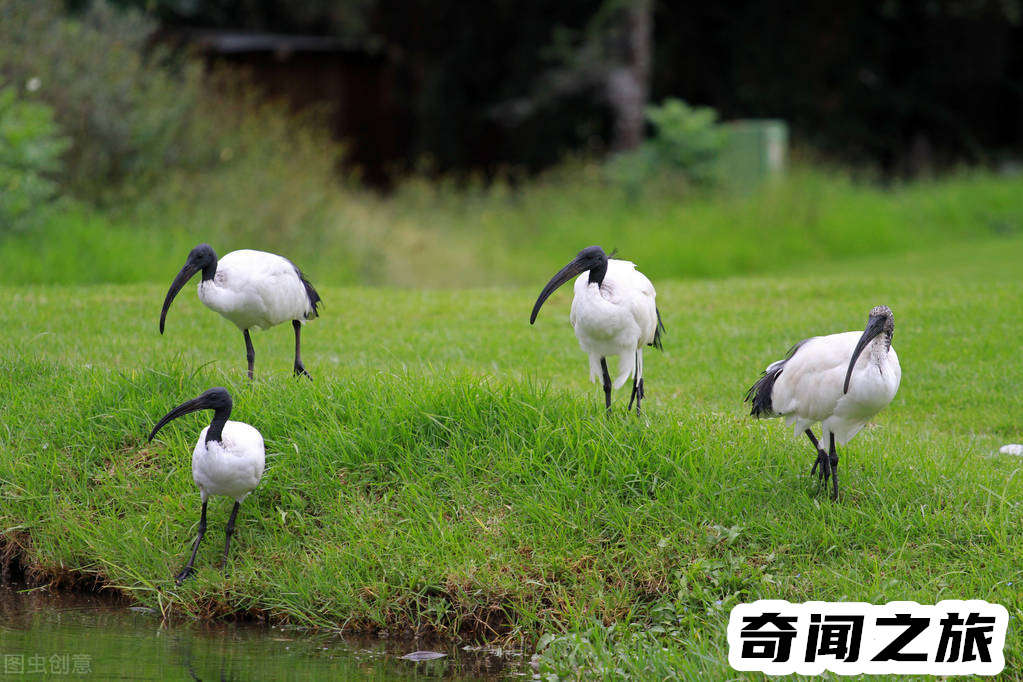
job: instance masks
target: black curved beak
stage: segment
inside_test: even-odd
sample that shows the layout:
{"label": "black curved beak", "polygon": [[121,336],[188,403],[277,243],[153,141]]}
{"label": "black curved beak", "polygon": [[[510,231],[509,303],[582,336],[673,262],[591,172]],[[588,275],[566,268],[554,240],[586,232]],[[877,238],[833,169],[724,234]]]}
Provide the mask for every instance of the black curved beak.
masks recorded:
{"label": "black curved beak", "polygon": [[148,436],[148,442],[152,440],[161,428],[171,421],[177,418],[190,413],[206,409],[212,409],[214,406],[210,404],[209,399],[204,395],[188,401],[174,408],[163,417],[156,425]]}
{"label": "black curved beak", "polygon": [[868,321],[868,324],[856,345],[848,367],[843,390],[844,395],[848,390],[852,372],[859,356],[867,345],[875,338],[883,332],[886,319],[884,316],[871,316]]}
{"label": "black curved beak", "polygon": [[590,264],[580,258],[576,257],[551,278],[541,292],[532,310],[530,318],[530,324],[534,323],[540,309],[543,304],[552,293],[566,282],[591,268]]}
{"label": "black curved beak", "polygon": [[175,277],[169,289],[164,301],[161,313],[159,326],[161,335],[164,331],[166,315],[172,302],[178,293],[191,277],[202,268],[198,265],[189,261]]}

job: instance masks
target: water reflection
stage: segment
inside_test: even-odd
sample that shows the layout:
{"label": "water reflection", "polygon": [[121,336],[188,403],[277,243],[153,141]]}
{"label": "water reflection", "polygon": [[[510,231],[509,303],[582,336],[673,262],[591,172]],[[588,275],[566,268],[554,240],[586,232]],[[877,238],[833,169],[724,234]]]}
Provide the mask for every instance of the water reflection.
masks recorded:
{"label": "water reflection", "polygon": [[[127,602],[85,595],[57,596],[43,591],[19,592],[0,588],[0,678],[34,677],[38,679],[87,678],[109,680],[298,680],[333,679],[394,680],[417,679],[480,680],[520,679],[526,671],[520,658],[467,653],[456,648],[434,648],[419,642],[341,639],[333,635],[241,625],[168,624],[149,609],[131,608]],[[428,648],[448,654],[443,658],[416,662],[399,659],[403,654]]]}

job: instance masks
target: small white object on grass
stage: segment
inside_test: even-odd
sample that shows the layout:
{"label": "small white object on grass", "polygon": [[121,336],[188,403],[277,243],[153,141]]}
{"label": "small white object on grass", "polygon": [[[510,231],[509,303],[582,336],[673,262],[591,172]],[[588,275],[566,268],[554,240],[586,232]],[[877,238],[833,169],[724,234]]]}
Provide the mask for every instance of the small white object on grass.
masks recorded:
{"label": "small white object on grass", "polygon": [[1001,447],[999,451],[1001,453],[1010,455],[1023,456],[1023,444],[1008,444]]}

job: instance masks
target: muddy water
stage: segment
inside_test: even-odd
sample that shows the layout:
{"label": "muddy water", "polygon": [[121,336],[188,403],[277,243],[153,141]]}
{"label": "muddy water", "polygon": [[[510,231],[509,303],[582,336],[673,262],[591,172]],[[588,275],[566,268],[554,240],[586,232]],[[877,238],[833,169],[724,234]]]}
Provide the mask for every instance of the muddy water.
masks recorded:
{"label": "muddy water", "polygon": [[[130,607],[127,603],[94,596],[55,596],[39,590],[30,592],[0,589],[0,680],[35,679],[156,680],[393,680],[416,679],[476,680],[529,679],[531,671],[519,656],[465,651],[455,647],[446,648],[428,647],[420,642],[342,639],[334,635],[234,624],[210,626],[191,623],[167,623],[151,610]],[[441,659],[413,662],[400,657],[425,647],[447,655]]]}

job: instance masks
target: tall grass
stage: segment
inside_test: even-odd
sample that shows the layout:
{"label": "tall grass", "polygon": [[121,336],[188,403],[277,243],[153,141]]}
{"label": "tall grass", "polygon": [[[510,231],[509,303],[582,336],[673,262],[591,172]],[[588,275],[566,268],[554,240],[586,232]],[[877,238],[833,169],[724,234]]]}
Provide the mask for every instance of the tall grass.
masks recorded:
{"label": "tall grass", "polygon": [[1023,231],[1023,179],[976,172],[887,190],[853,182],[840,175],[802,168],[751,195],[650,193],[638,204],[604,182],[598,168],[580,167],[514,188],[502,183],[469,187],[409,179],[387,199],[335,181],[315,139],[260,123],[282,152],[270,158],[227,144],[221,152],[225,159],[215,171],[170,174],[161,187],[116,211],[99,212],[72,208],[37,232],[9,236],[0,243],[0,283],[159,282],[169,278],[192,246],[206,240],[221,254],[240,247],[270,250],[294,259],[317,283],[449,287],[539,284],[582,247],[598,243],[639,264],[654,281],[784,271],[810,264],[836,263],[862,257],[911,252],[921,245],[961,244]]}

